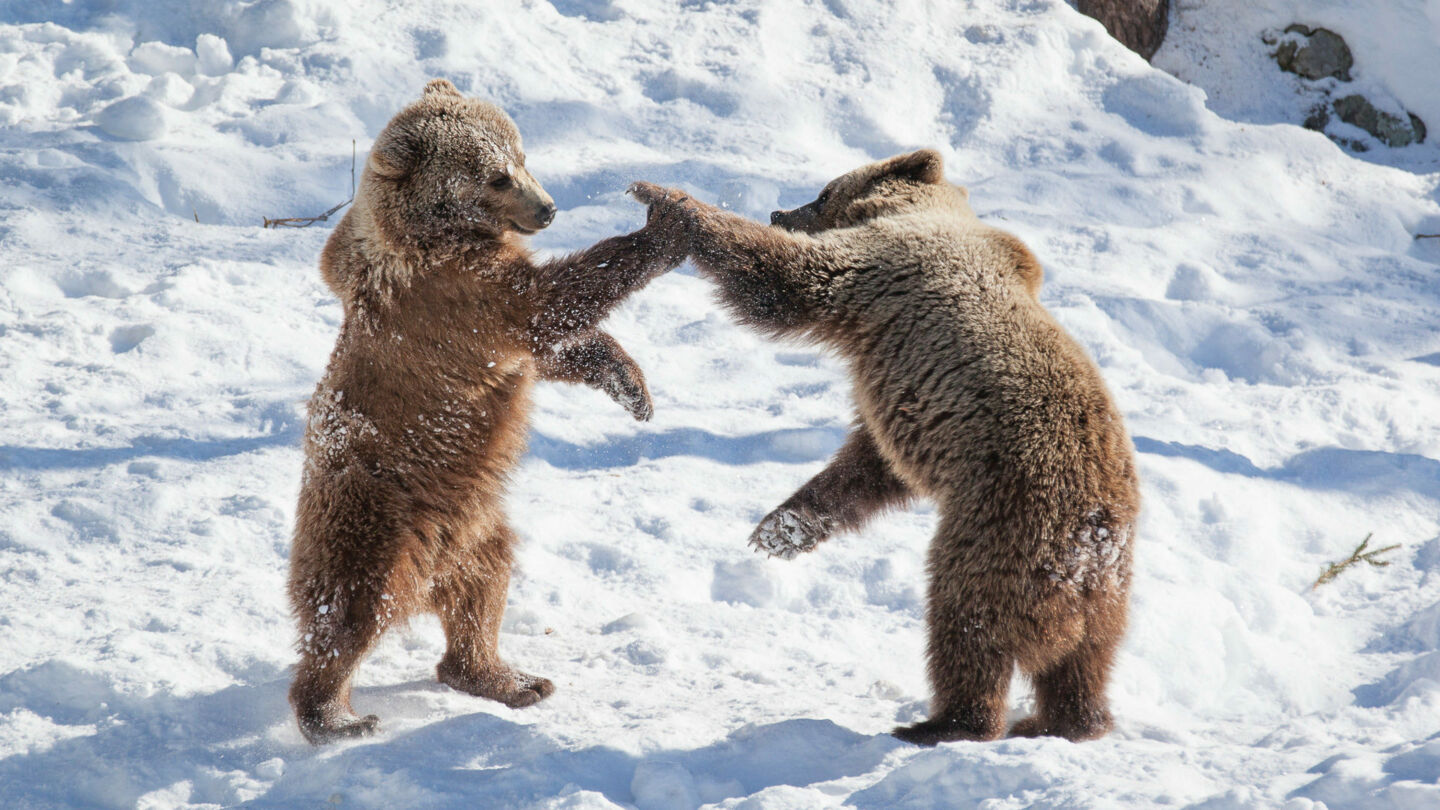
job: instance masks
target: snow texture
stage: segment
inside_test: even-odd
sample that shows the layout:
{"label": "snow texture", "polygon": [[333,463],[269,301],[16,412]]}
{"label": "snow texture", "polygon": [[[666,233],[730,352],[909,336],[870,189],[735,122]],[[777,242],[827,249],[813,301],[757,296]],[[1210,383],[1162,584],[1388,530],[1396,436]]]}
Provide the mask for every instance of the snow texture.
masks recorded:
{"label": "snow texture", "polygon": [[[1060,0],[744,0],[679,4],[650,0],[508,0],[504,2],[0,0],[0,807],[890,808],[980,807],[1440,808],[1440,240],[1413,236],[1440,232],[1440,140],[1355,155],[1299,125],[1318,91],[1276,68],[1261,38],[1295,22],[1339,30],[1355,53],[1355,89],[1440,127],[1440,5],[1432,0],[1180,0],[1153,68]],[[671,184],[755,218],[806,201],[836,173],[913,147],[937,147],[983,217],[1025,239],[1047,268],[1043,302],[1096,358],[1135,435],[1145,506],[1135,547],[1132,623],[1111,687],[1118,729],[1102,741],[1015,740],[918,750],[885,733],[925,716],[923,561],[935,514],[922,504],[783,563],[746,546],[753,527],[839,448],[852,415],[843,367],[809,347],[772,343],[733,324],[688,267],[655,281],[606,323],[645,370],[657,407],[643,425],[595,390],[541,386],[529,455],[512,483],[509,505],[522,540],[500,645],[513,665],[555,680],[556,695],[517,711],[436,684],[443,639],[433,618],[393,629],[358,672],[355,708],[382,717],[378,736],[317,750],[303,743],[284,698],[298,638],[283,595],[305,411],[342,315],[315,270],[327,229],[262,230],[262,217],[315,215],[349,196],[352,138],[362,157],[388,117],[440,76],[509,110],[526,139],[528,163],[561,210],[534,245],[555,253],[638,227],[644,214],[622,191],[635,178]],[[1390,567],[1359,567],[1312,591],[1315,576],[1373,532],[1373,547],[1401,543]],[[1018,680],[1011,714],[1023,717],[1034,701]],[[359,430],[335,396],[334,429]]]}

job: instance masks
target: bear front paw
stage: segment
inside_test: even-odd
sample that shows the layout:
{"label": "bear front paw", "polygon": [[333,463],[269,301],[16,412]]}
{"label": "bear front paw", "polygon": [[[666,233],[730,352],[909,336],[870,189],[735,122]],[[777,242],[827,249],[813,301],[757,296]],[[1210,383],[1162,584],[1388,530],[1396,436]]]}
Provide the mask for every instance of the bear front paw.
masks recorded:
{"label": "bear front paw", "polygon": [[604,390],[614,401],[622,406],[638,421],[647,421],[652,417],[654,409],[653,400],[642,378],[635,375],[618,370],[607,376],[603,384]]}
{"label": "bear front paw", "polygon": [[811,551],[828,536],[830,528],[827,520],[808,511],[787,507],[781,507],[768,514],[754,530],[748,542],[757,551],[786,560],[792,559],[801,552]]}
{"label": "bear front paw", "polygon": [[696,219],[696,201],[684,192],[641,181],[632,184],[628,191],[635,199],[648,207],[646,226],[636,234],[648,240],[649,245],[662,257],[667,265],[678,265],[690,252],[691,233]]}

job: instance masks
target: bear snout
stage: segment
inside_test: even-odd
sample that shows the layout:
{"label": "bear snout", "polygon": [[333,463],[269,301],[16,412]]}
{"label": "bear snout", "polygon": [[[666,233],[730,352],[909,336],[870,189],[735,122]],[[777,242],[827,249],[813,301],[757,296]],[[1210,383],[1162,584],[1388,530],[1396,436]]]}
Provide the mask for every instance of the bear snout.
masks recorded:
{"label": "bear snout", "polygon": [[557,209],[555,205],[551,202],[547,202],[540,206],[536,214],[536,220],[542,229],[547,226],[554,220]]}
{"label": "bear snout", "polygon": [[771,213],[771,224],[792,232],[809,232],[815,221],[815,213],[808,205],[799,208],[790,210],[779,210]]}

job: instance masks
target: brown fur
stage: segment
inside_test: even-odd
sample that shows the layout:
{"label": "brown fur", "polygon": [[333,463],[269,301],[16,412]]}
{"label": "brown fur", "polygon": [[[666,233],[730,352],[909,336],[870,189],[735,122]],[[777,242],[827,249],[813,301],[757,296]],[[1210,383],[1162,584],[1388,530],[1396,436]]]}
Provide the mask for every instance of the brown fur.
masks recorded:
{"label": "brown fur", "polygon": [[1114,652],[1124,632],[1138,494],[1131,444],[1096,367],[1039,303],[1040,265],[1020,241],[975,219],[963,189],[944,182],[939,154],[925,150],[861,168],[831,182],[815,203],[771,217],[780,228],[767,227],[647,183],[632,187],[636,196],[667,216],[684,219],[689,249],[701,273],[717,283],[722,300],[742,321],[773,334],[807,336],[837,350],[850,365],[859,420],[832,463],[761,522],[750,539],[758,549],[787,558],[812,549],[836,531],[857,528],[878,511],[919,495],[936,501],[941,523],[929,550],[928,663],[933,692],[932,719],[895,731],[903,739],[925,744],[958,739],[992,739],[1004,732],[1006,690],[1016,664],[1035,681],[1039,712],[1011,730],[1020,735],[1052,734],[1080,740],[1100,736],[1112,726],[1104,692]]}
{"label": "brown fur", "polygon": [[1149,61],[1162,44],[1168,29],[1169,0],[1078,0],[1077,7],[1079,11],[1100,21],[1114,38]]}
{"label": "brown fur", "polygon": [[296,518],[288,593],[301,630],[300,659],[290,696],[302,732],[313,743],[371,732],[376,717],[357,718],[350,707],[349,682],[356,666],[384,630],[417,611],[438,613],[448,641],[437,677],[455,688],[521,708],[552,693],[552,682],[509,668],[496,650],[515,540],[501,505],[506,479],[524,451],[531,386],[537,378],[582,382],[606,391],[641,420],[650,417],[650,403],[641,372],[613,339],[593,328],[618,301],[680,261],[656,235],[660,222],[559,260],[535,263],[517,235],[546,226],[555,206],[525,167],[518,132],[502,110],[463,96],[441,79],[389,123],[376,141],[353,206],[328,239],[320,261],[323,277],[344,305],[344,320],[329,366],[310,403],[303,479]]}

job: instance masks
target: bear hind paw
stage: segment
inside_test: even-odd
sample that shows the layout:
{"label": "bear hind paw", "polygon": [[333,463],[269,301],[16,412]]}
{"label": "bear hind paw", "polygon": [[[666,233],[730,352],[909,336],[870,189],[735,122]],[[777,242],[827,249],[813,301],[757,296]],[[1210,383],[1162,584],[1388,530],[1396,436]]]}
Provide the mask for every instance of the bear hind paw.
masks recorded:
{"label": "bear hind paw", "polygon": [[469,671],[442,663],[437,669],[437,680],[459,691],[497,701],[511,708],[523,708],[533,705],[550,696],[556,690],[553,682],[547,679],[502,666],[478,671]]}
{"label": "bear hind paw", "polygon": [[895,737],[903,741],[922,746],[931,747],[943,742],[962,741],[986,741],[998,738],[1003,727],[978,729],[952,719],[942,718],[935,718],[906,726],[895,727],[891,733]]}
{"label": "bear hind paw", "polygon": [[348,720],[308,718],[301,718],[299,724],[303,736],[313,745],[321,745],[342,740],[370,736],[378,731],[379,717],[373,714],[358,718],[352,717]]}

